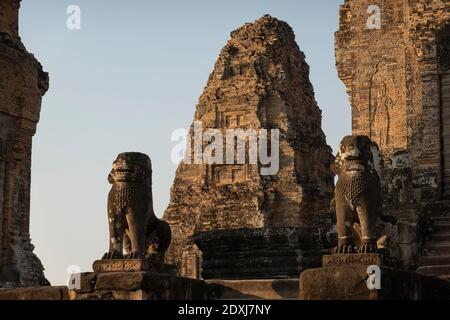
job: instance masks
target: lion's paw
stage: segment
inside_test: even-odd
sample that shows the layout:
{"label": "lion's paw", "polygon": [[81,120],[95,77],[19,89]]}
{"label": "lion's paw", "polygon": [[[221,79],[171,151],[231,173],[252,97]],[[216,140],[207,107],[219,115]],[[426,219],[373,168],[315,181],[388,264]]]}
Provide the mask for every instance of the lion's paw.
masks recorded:
{"label": "lion's paw", "polygon": [[106,260],[119,259],[123,259],[123,255],[120,252],[116,251],[112,251],[114,252],[108,252],[103,255],[102,260]]}
{"label": "lion's paw", "polygon": [[127,255],[126,254],[126,259],[144,259],[145,257],[145,255],[137,252],[132,252]]}
{"label": "lion's paw", "polygon": [[369,243],[364,243],[359,247],[358,252],[359,253],[365,253],[363,254],[370,253],[377,253],[378,251],[377,245],[376,242],[367,242]]}
{"label": "lion's paw", "polygon": [[332,254],[345,254],[354,253],[354,250],[353,245],[349,244],[345,244],[347,245],[339,245],[333,249]]}

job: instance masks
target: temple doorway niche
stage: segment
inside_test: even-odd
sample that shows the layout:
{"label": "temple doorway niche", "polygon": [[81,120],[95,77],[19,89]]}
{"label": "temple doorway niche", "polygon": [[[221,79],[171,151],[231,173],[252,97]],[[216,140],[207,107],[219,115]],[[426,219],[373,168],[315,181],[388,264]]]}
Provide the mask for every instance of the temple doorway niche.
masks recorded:
{"label": "temple doorway niche", "polygon": [[437,46],[440,80],[440,95],[442,118],[442,191],[443,199],[450,200],[450,24],[446,24],[440,31],[437,38]]}

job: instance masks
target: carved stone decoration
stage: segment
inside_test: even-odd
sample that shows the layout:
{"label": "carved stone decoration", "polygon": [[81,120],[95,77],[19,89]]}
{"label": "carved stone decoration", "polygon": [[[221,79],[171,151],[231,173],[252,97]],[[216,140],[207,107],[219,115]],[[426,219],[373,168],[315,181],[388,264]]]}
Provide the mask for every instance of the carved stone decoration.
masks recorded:
{"label": "carved stone decoration", "polygon": [[137,259],[153,257],[157,254],[162,262],[164,254],[171,242],[171,230],[168,223],[157,218],[153,210],[152,185],[152,170],[150,158],[145,154],[133,152],[119,154],[112,167],[108,180],[112,185],[108,198],[108,212],[110,237],[109,252],[104,255],[103,259],[121,259],[125,257],[131,259]]}
{"label": "carved stone decoration", "polygon": [[377,222],[381,214],[381,208],[382,204],[380,179],[375,168],[373,152],[378,149],[377,145],[366,136],[345,136],[340,144],[339,152],[333,165],[333,170],[338,176],[335,192],[335,200],[337,220],[338,246],[334,249],[333,253],[337,254],[350,253],[354,251],[355,244],[353,236],[355,228],[361,236],[359,243],[359,253],[373,253],[377,251]]}
{"label": "carved stone decoration", "polygon": [[322,267],[338,266],[359,265],[367,265],[365,266],[375,265],[379,266],[383,265],[383,256],[379,254],[374,253],[370,253],[366,254],[345,254],[323,255]]}
{"label": "carved stone decoration", "polygon": [[158,259],[116,259],[112,260],[98,260],[93,263],[93,271],[96,273],[128,272],[152,272],[164,274],[170,274],[176,276],[177,271],[175,266],[161,263]]}
{"label": "carved stone decoration", "polygon": [[39,121],[42,97],[48,89],[48,75],[33,55],[27,52],[19,37],[18,28],[19,0],[0,0],[0,287],[36,286],[49,284],[44,276],[42,264],[33,252],[34,247],[31,243],[29,231],[30,210],[31,163],[32,138],[36,131],[36,126]]}

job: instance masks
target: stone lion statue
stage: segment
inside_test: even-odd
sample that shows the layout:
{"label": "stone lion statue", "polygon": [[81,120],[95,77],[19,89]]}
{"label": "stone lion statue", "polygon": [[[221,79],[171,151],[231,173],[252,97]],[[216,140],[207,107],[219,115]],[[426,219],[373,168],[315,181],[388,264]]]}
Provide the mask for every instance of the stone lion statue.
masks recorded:
{"label": "stone lion statue", "polygon": [[[337,219],[338,246],[333,251],[334,254],[346,253],[354,253],[356,243],[359,253],[373,253],[377,252],[377,223],[382,211],[381,185],[379,176],[377,172],[374,160],[378,160],[378,147],[368,136],[345,136],[342,141],[332,169],[338,178],[335,190],[335,204]],[[353,239],[356,237],[360,237],[360,239]]]}
{"label": "stone lion statue", "polygon": [[171,230],[168,223],[157,218],[153,210],[152,187],[152,170],[150,158],[145,154],[133,152],[119,154],[113,165],[107,180],[113,185],[108,196],[108,212],[110,239],[109,250],[102,259],[119,259],[123,258],[138,259],[157,255],[162,259],[171,241]]}

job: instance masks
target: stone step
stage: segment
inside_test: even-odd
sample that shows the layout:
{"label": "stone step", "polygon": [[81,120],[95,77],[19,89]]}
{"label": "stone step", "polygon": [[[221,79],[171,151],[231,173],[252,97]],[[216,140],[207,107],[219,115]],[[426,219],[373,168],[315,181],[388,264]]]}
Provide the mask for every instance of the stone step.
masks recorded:
{"label": "stone step", "polygon": [[429,255],[442,255],[442,256],[446,255],[450,256],[450,244],[428,244],[425,248]]}
{"label": "stone step", "polygon": [[448,234],[432,234],[430,237],[430,244],[450,244],[450,233],[446,233]]}
{"label": "stone step", "polygon": [[448,256],[423,256],[419,258],[419,266],[426,266],[445,265],[450,265],[450,255],[446,255]]}
{"label": "stone step", "polygon": [[450,224],[450,217],[437,217],[432,219],[433,223],[438,224]]}
{"label": "stone step", "polygon": [[432,227],[433,233],[438,234],[445,234],[450,233],[450,224],[434,224]]}
{"label": "stone step", "polygon": [[450,265],[435,265],[433,266],[424,266],[420,267],[415,271],[418,273],[425,275],[445,276],[450,276]]}

